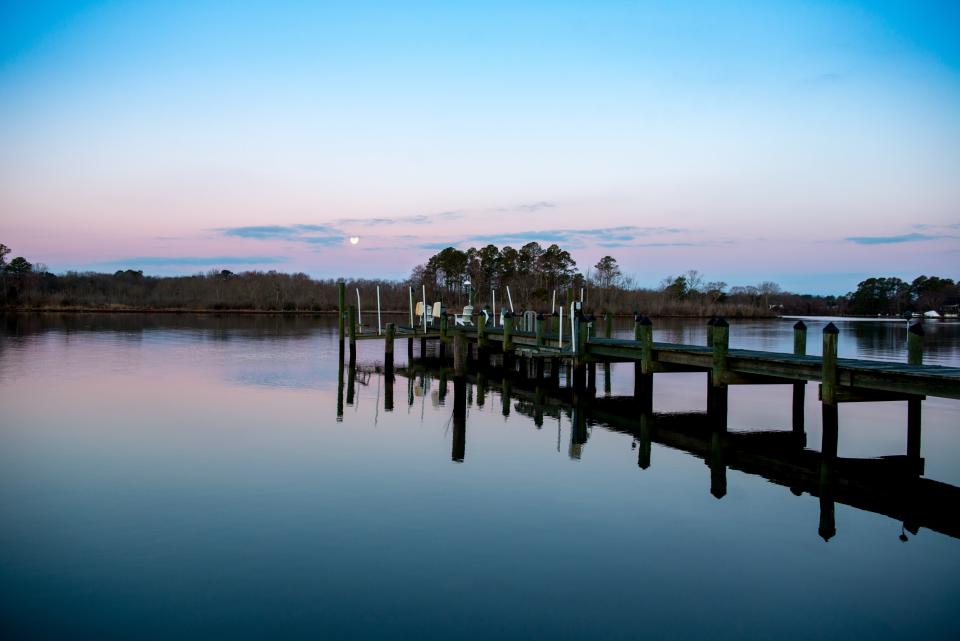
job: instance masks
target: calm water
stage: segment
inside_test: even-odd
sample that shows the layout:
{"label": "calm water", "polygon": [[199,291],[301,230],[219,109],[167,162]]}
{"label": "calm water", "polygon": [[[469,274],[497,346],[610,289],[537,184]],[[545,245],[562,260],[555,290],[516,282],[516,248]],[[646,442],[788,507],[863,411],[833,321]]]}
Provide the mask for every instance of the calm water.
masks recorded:
{"label": "calm water", "polygon": [[[104,315],[6,317],[0,340],[0,637],[6,639],[633,639],[645,637],[740,639],[956,638],[960,615],[960,540],[922,525],[915,535],[891,511],[896,504],[871,487],[843,490],[875,501],[861,510],[838,499],[832,511],[836,533],[826,543],[820,535],[824,504],[798,474],[777,480],[782,461],[803,459],[802,444],[718,463],[695,424],[706,406],[705,374],[657,375],[654,410],[679,414],[680,431],[644,442],[632,404],[604,398],[633,392],[632,364],[596,374],[602,413],[589,413],[582,431],[568,406],[537,400],[521,381],[504,403],[501,380],[466,387],[465,423],[455,420],[455,387],[433,372],[410,379],[401,368],[392,383],[392,412],[387,379],[373,368],[381,359],[382,343],[361,343],[352,390],[338,388],[337,343],[331,321],[311,318]],[[927,511],[953,523],[960,480],[960,402],[930,398],[923,405],[924,478],[942,482]],[[906,402],[849,404],[840,407],[839,457],[863,459],[906,452]],[[787,386],[743,386],[729,391],[730,442],[753,443],[791,431],[791,389]],[[841,322],[841,356],[905,360],[906,324]],[[731,347],[791,351],[792,320],[732,323]],[[926,362],[960,365],[960,324],[928,323]],[[705,328],[700,321],[656,323],[655,340],[704,344]],[[806,392],[806,446],[813,457],[821,444],[820,407],[812,384]],[[810,322],[810,353],[817,353],[822,323]],[[398,368],[406,363],[406,342],[398,341]],[[724,480],[722,500],[710,493]]]}

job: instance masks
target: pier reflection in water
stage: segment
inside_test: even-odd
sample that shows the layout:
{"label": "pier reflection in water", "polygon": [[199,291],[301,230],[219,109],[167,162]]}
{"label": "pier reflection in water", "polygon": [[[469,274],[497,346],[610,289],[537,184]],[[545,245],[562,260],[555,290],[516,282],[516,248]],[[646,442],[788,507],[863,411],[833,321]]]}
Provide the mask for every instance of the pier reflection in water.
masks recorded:
{"label": "pier reflection in water", "polygon": [[[393,389],[396,377],[407,380],[407,404],[424,403],[431,389],[434,406],[445,407],[451,381],[453,386],[451,460],[460,464],[466,460],[467,411],[471,406],[483,407],[491,391],[499,395],[504,418],[513,410],[531,418],[537,429],[543,428],[545,417],[557,420],[559,450],[561,435],[559,418],[565,417],[570,427],[566,451],[571,459],[581,459],[593,427],[631,435],[639,469],[646,470],[652,466],[652,444],[656,443],[701,458],[709,468],[709,493],[721,500],[727,493],[727,469],[732,469],[759,476],[800,496],[805,493],[818,498],[821,512],[817,532],[827,542],[837,534],[835,510],[836,502],[901,521],[903,530],[916,535],[922,527],[960,539],[960,488],[922,477],[924,462],[920,455],[920,416],[915,403],[908,412],[907,453],[871,458],[838,458],[839,414],[837,405],[822,404],[822,439],[818,450],[808,448],[804,422],[805,384],[793,385],[791,424],[782,430],[728,432],[728,389],[707,385],[707,412],[654,413],[651,391],[639,383],[636,397],[610,395],[612,367],[604,363],[604,395],[597,396],[595,364],[586,366],[586,385],[578,390],[569,367],[540,361],[494,359],[485,365],[478,362],[476,374],[457,376],[442,351],[413,360],[403,367],[344,364],[341,350],[338,399],[343,397],[343,368],[347,368],[346,405],[353,405],[353,387],[356,376],[384,378],[384,411],[393,411]],[[338,420],[342,419],[343,405],[338,403]]]}

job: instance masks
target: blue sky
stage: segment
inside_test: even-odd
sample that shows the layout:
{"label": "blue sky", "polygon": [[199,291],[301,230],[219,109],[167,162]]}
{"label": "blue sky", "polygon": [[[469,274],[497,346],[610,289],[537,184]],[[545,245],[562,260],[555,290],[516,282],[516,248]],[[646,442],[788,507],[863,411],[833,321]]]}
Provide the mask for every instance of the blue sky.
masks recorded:
{"label": "blue sky", "polygon": [[786,288],[842,293],[866,275],[960,275],[960,37],[960,2],[562,2],[408,3],[143,2],[4,2],[0,11],[0,242],[56,271],[125,264],[157,273],[192,273],[200,265],[304,271],[319,276],[402,276],[438,248],[486,243],[558,242],[569,247],[582,268],[609,252],[642,284],[654,285],[667,275],[691,268],[736,285],[778,277]]}

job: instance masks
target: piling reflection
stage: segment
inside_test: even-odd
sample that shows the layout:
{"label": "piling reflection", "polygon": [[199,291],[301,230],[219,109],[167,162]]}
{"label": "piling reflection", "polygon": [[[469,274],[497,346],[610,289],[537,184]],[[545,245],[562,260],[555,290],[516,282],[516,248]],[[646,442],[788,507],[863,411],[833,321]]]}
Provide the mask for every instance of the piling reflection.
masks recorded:
{"label": "piling reflection", "polygon": [[[823,438],[818,451],[807,449],[802,408],[794,407],[791,424],[781,431],[727,432],[728,387],[708,385],[708,412],[656,413],[652,411],[650,383],[644,375],[637,384],[641,397],[599,396],[587,383],[589,367],[573,368],[573,381],[578,381],[578,368],[583,386],[560,386],[562,365],[548,362],[543,370],[510,360],[476,367],[477,374],[456,376],[446,361],[428,355],[399,368],[360,368],[353,362],[338,374],[339,398],[343,398],[343,382],[346,377],[346,403],[354,404],[358,368],[365,376],[382,375],[385,387],[384,410],[392,411],[394,378],[406,379],[409,407],[434,386],[437,405],[444,404],[451,377],[453,385],[451,460],[460,464],[467,460],[466,444],[467,414],[470,406],[483,408],[491,392],[500,396],[502,416],[509,417],[512,411],[530,418],[538,430],[547,418],[569,421],[568,457],[577,461],[585,456],[592,426],[633,436],[631,446],[637,449],[637,468],[647,471],[653,464],[653,443],[685,452],[703,460],[709,468],[709,493],[721,500],[728,492],[727,474],[730,469],[760,477],[789,489],[795,495],[810,494],[821,504],[817,532],[826,542],[837,535],[836,503],[888,516],[901,522],[905,531],[915,533],[923,527],[960,539],[960,488],[921,477],[919,412],[909,422],[907,454],[870,459],[838,458],[839,415],[836,405],[822,404]],[[794,387],[793,400],[802,405],[804,388]],[[342,403],[338,403],[337,416],[342,418]]]}

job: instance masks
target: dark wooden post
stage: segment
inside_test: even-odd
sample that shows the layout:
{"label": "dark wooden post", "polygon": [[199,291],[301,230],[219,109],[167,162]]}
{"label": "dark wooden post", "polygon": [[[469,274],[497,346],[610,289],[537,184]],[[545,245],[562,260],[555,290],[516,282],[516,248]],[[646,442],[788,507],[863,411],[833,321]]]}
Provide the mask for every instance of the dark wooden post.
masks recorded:
{"label": "dark wooden post", "polygon": [[553,312],[549,317],[549,326],[546,333],[553,335],[557,334],[558,330],[558,323],[559,315],[557,312]]}
{"label": "dark wooden post", "polygon": [[349,351],[349,359],[351,364],[355,362],[356,356],[356,306],[350,305],[348,309],[348,315]]}
{"label": "dark wooden post", "polygon": [[635,317],[635,338],[641,345],[641,358],[635,365],[635,396],[639,403],[643,413],[652,413],[653,385],[653,360],[652,356],[653,344],[652,338],[653,332],[652,322],[647,316]]}
{"label": "dark wooden post", "polygon": [[385,369],[389,372],[393,372],[394,362],[395,323],[389,323],[386,325],[385,338],[385,354],[384,358],[385,364]]}
{"label": "dark wooden post", "polygon": [[338,296],[338,335],[341,342],[344,340],[345,336],[345,284],[342,280],[337,282]]}
{"label": "dark wooden post", "polygon": [[465,376],[467,371],[467,359],[468,347],[467,338],[464,331],[458,329],[454,334],[453,338],[454,346],[454,368],[456,376],[461,378]]}
{"label": "dark wooden post", "polygon": [[717,320],[717,316],[714,315],[709,319],[707,323],[706,340],[706,346],[712,348],[713,346],[714,330],[715,324]]}
{"label": "dark wooden post", "polygon": [[[480,348],[485,348],[487,344],[486,332],[487,328],[487,318],[485,314],[482,313],[478,315],[477,324],[477,335],[478,355]],[[485,307],[484,309],[489,311],[489,307]]]}
{"label": "dark wooden post", "polygon": [[536,317],[535,326],[535,334],[536,346],[539,348],[544,346],[544,331],[545,319],[543,313],[538,313]]}
{"label": "dark wooden post", "polygon": [[821,387],[821,402],[831,405],[836,405],[837,370],[838,329],[831,321],[823,330],[823,345]]}
{"label": "dark wooden post", "polygon": [[[792,432],[797,436],[802,438],[805,433],[805,418],[804,414],[806,382],[793,383],[792,397]],[[794,355],[802,356],[806,354],[807,334],[807,328],[801,319],[794,326],[794,346],[793,351]],[[801,445],[805,445],[805,438]]]}
{"label": "dark wooden post", "polygon": [[506,312],[503,316],[503,366],[508,369],[512,370],[513,364],[513,312]]}
{"label": "dark wooden post", "polygon": [[613,318],[611,312],[605,312],[603,317],[604,319],[604,332],[605,338],[612,338],[612,322]]}
{"label": "dark wooden post", "polygon": [[[908,407],[907,456],[916,463],[919,463],[921,456],[921,434],[922,412],[922,400],[918,398],[908,398]],[[915,323],[908,329],[908,365],[923,365],[923,352],[925,332],[922,323]]]}
{"label": "dark wooden post", "polygon": [[714,386],[724,385],[728,369],[727,364],[727,358],[729,342],[729,326],[726,320],[721,317],[716,319],[712,327],[713,329],[712,347],[713,351],[713,366],[711,379]]}
{"label": "dark wooden post", "polygon": [[440,333],[440,339],[441,343],[446,341],[448,336],[448,320],[445,308],[441,308],[440,313],[439,325]]}

